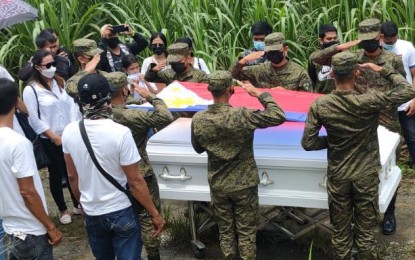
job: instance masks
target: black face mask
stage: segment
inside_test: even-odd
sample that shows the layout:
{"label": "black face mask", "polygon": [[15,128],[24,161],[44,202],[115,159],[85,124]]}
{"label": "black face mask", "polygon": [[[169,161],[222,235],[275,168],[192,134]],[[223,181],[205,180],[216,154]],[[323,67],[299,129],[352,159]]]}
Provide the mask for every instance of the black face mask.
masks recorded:
{"label": "black face mask", "polygon": [[376,51],[379,47],[379,41],[375,39],[371,40],[366,40],[362,41],[359,43],[360,47],[364,49],[366,51],[370,53]]}
{"label": "black face mask", "polygon": [[329,42],[324,42],[321,46],[322,50],[323,49],[327,48],[331,46],[340,43],[337,41],[331,41]]}
{"label": "black face mask", "polygon": [[115,37],[107,39],[107,43],[109,48],[113,49],[117,47],[119,43],[119,41],[118,37]]}
{"label": "black face mask", "polygon": [[172,70],[179,74],[185,71],[186,67],[184,63],[178,62],[174,62],[176,63],[170,63]]}
{"label": "black face mask", "polygon": [[278,64],[282,62],[284,58],[284,53],[280,51],[270,51],[266,54],[266,58],[274,64]]}
{"label": "black face mask", "polygon": [[150,47],[154,54],[159,55],[161,55],[165,50],[165,46],[163,45],[153,45],[152,43],[151,47]]}

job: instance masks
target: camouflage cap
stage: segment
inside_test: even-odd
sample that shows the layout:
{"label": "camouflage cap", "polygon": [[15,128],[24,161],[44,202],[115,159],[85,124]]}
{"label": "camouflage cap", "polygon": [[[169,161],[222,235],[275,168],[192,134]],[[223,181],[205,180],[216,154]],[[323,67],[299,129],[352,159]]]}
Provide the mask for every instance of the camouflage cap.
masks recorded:
{"label": "camouflage cap", "polygon": [[185,43],[174,43],[169,46],[167,50],[168,52],[167,62],[171,63],[178,62],[185,56],[190,55],[190,52],[189,45]]}
{"label": "camouflage cap", "polygon": [[358,60],[358,56],[352,52],[346,51],[345,52],[341,52],[337,54],[332,57],[332,63],[331,61],[332,68],[335,73],[345,74],[349,73],[353,71],[357,68]]}
{"label": "camouflage cap", "polygon": [[86,39],[82,38],[83,39],[78,39],[73,42],[74,50],[75,53],[82,53],[91,56],[93,56],[97,54],[101,54],[103,51],[102,49],[98,48],[96,43],[95,41],[90,39]]}
{"label": "camouflage cap", "polygon": [[104,76],[108,81],[111,86],[116,90],[118,90],[128,85],[127,76],[125,73],[121,72],[111,72],[104,75]]}
{"label": "camouflage cap", "polygon": [[380,20],[376,19],[368,19],[359,23],[359,28],[358,39],[361,40],[371,40],[376,38],[380,32],[381,24]]}
{"label": "camouflage cap", "polygon": [[265,52],[272,51],[281,51],[282,47],[283,49],[283,44],[285,40],[285,38],[283,34],[279,32],[275,32],[270,34],[265,37],[265,44],[266,46],[264,50]]}
{"label": "camouflage cap", "polygon": [[215,71],[208,75],[208,90],[211,91],[220,91],[225,89],[231,86],[232,84],[232,76],[230,72],[222,70],[217,70],[219,71]]}

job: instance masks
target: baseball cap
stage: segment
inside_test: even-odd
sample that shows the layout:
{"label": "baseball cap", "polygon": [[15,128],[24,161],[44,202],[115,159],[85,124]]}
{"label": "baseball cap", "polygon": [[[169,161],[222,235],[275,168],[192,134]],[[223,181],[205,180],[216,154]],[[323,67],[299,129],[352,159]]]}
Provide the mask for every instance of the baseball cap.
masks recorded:
{"label": "baseball cap", "polygon": [[80,79],[78,83],[78,90],[81,103],[92,104],[100,100],[105,97],[107,97],[109,93],[116,91],[109,83],[107,79],[103,76],[99,74],[88,74]]}

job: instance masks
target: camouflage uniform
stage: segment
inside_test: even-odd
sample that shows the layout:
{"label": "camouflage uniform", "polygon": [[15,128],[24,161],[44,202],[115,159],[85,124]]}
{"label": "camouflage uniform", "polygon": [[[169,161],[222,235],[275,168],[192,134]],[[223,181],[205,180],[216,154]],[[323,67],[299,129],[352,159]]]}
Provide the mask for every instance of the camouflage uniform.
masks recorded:
{"label": "camouflage uniform", "polygon": [[[159,190],[157,179],[154,173],[146,151],[147,139],[147,135],[150,129],[160,127],[164,127],[172,122],[173,118],[164,101],[158,98],[153,94],[148,94],[147,101],[154,106],[155,110],[153,112],[142,110],[133,110],[129,109],[124,105],[112,105],[113,117],[114,121],[130,128],[141,158],[139,162],[140,171],[145,179],[153,201],[158,211],[161,212],[161,208]],[[159,255],[160,239],[152,235],[153,225],[150,215],[145,211],[140,212],[140,222],[142,233],[142,237],[146,251],[150,259],[152,257]],[[125,73],[119,72],[107,73],[105,76],[111,85],[116,89],[120,89],[127,86],[127,77]]]}
{"label": "camouflage uniform", "polygon": [[[193,148],[199,153],[206,151],[208,156],[208,181],[210,186],[212,206],[216,222],[219,228],[220,244],[222,252],[226,259],[234,259],[239,251],[241,259],[256,259],[256,231],[258,223],[259,206],[258,201],[258,187],[259,181],[258,172],[253,153],[253,139],[255,129],[278,125],[285,121],[285,115],[281,108],[277,105],[269,93],[262,93],[258,98],[265,110],[255,110],[242,107],[236,108],[231,107],[228,102],[211,104],[207,110],[196,113],[193,118],[191,136]],[[209,75],[209,91],[222,91],[231,86],[232,78],[230,73],[226,71],[216,71]]]}
{"label": "camouflage uniform", "polygon": [[[379,73],[363,69],[362,69],[359,76],[356,79],[355,87],[357,92],[361,93],[365,93],[370,90],[386,91],[392,89],[394,86],[387,80],[381,77]],[[364,54],[364,50],[357,50],[356,52],[358,56],[358,63],[362,64],[365,63],[370,62],[380,66],[384,66],[386,65],[390,66],[404,76],[406,75],[402,61],[398,56],[391,52],[382,49],[381,53],[376,57],[370,57]],[[389,106],[381,112],[379,123],[395,133],[400,133],[400,126],[397,113],[397,105]],[[310,56],[310,61],[323,65],[330,65],[332,56],[339,52],[337,49],[338,44],[315,52]],[[375,32],[379,33],[380,27],[380,22],[377,22],[374,18],[369,20],[374,20],[374,24],[369,24],[368,28],[364,27],[363,28],[359,27],[359,31],[366,30],[371,33]]]}
{"label": "camouflage uniform", "polygon": [[[96,42],[92,40],[88,39],[78,39],[73,42],[74,49],[74,53],[81,53],[92,57],[97,54],[101,54],[103,51],[102,49],[98,48]],[[87,71],[81,70],[66,81],[65,88],[66,92],[73,98],[77,98],[78,94],[78,92],[77,85],[79,80],[86,75],[89,74]],[[103,71],[97,71],[97,73],[103,75],[107,74],[107,72]]]}
{"label": "camouflage uniform", "polygon": [[[248,61],[246,65],[248,66],[257,65],[265,62],[266,60],[267,59],[263,56],[255,60],[249,62]],[[251,48],[253,49],[246,50],[242,53],[241,54],[238,58],[238,60],[239,60],[252,53],[259,51],[255,48]]]}
{"label": "camouflage uniform", "polygon": [[[291,61],[286,57],[288,61],[283,67],[279,68],[273,67],[271,62],[266,62],[256,65],[246,67],[246,64],[242,64],[238,62],[232,67],[232,75],[235,79],[242,80],[249,80],[255,87],[262,88],[271,88],[279,86],[289,90],[309,91],[312,85],[311,81],[306,70],[299,65]],[[282,33],[273,33],[265,36],[265,52],[279,50],[283,49],[284,37]]]}
{"label": "camouflage uniform", "polygon": [[[307,150],[313,150],[328,149],[327,188],[329,199],[330,220],[333,225],[333,235],[332,239],[334,259],[350,259],[351,248],[354,242],[358,249],[359,259],[377,259],[376,244],[373,235],[378,219],[378,174],[380,167],[379,145],[377,135],[378,119],[380,111],[391,104],[400,104],[414,97],[415,91],[402,76],[392,68],[384,67],[380,73],[382,77],[389,81],[393,89],[384,92],[372,91],[365,94],[360,94],[354,90],[335,90],[331,93],[316,100],[311,106],[302,139],[302,146]],[[332,60],[333,71],[340,73],[351,73],[357,66],[358,56],[350,52],[343,52],[334,56]],[[327,132],[327,136],[318,136],[323,125]],[[355,225],[352,234],[351,225],[353,220]]]}
{"label": "camouflage uniform", "polygon": [[[308,68],[308,74],[310,77],[312,81],[313,87],[313,92],[315,93],[328,94],[335,89],[335,84],[334,80],[330,75],[330,73],[331,67],[326,65],[321,65],[310,60],[309,59]],[[319,50],[315,51],[318,52]],[[311,54],[312,55],[315,53]]]}
{"label": "camouflage uniform", "polygon": [[[204,71],[195,69],[190,64],[184,73],[177,74],[174,70],[170,68],[160,71],[154,71],[150,66],[145,75],[145,80],[151,82],[164,83],[167,85],[171,84],[173,81],[196,82],[207,82],[207,75]],[[167,62],[171,63],[178,62],[184,57],[190,55],[190,50],[188,45],[184,43],[176,43],[168,46],[168,53]]]}

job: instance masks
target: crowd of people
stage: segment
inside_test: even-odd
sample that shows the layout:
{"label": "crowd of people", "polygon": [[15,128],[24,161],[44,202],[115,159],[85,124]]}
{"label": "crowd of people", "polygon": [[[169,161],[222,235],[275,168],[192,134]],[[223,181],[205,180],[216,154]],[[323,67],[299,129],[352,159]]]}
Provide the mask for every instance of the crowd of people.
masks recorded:
{"label": "crowd of people", "polygon": [[[196,57],[192,39],[183,36],[170,45],[162,32],[154,32],[148,40],[129,25],[114,26],[109,24],[102,26],[100,43],[84,38],[73,41],[73,53],[60,48],[58,35],[51,29],[44,29],[36,38],[37,49],[17,75],[24,83],[23,96],[18,98],[18,86],[5,68],[0,66],[0,217],[0,235],[8,237],[7,254],[10,259],[53,259],[52,247],[61,243],[62,234],[50,220],[31,142],[15,113],[23,113],[37,135],[50,162],[47,166],[50,192],[59,211],[60,224],[70,225],[73,215],[83,215],[91,249],[96,259],[140,259],[143,244],[149,260],[160,259],[160,235],[166,223],[160,213],[161,205],[157,180],[146,151],[149,132],[169,125],[174,119],[164,101],[155,95],[174,81],[205,82],[215,103],[192,117],[191,138],[194,151],[208,154],[208,179],[211,195],[211,205],[218,228],[221,251],[224,259],[256,259],[256,234],[259,218],[258,186],[259,178],[253,152],[254,129],[280,125],[286,120],[284,112],[269,93],[263,92],[261,88],[284,89],[325,94],[314,102],[310,108],[301,144],[307,150],[328,149],[327,187],[330,219],[333,226],[332,249],[333,259],[350,259],[353,246],[357,248],[359,259],[378,259],[374,237],[374,229],[378,222],[378,172],[380,168],[379,149],[376,129],[379,124],[394,132],[401,134],[406,142],[412,162],[415,162],[415,82],[415,49],[412,43],[399,39],[397,26],[394,22],[369,19],[359,23],[358,39],[344,43],[337,42],[337,28],[329,24],[320,26],[318,35],[319,49],[310,54],[307,70],[289,59],[289,49],[283,32],[273,32],[271,25],[263,21],[252,24],[253,47],[243,52],[229,71],[210,71],[202,58]],[[264,106],[264,110],[230,107],[229,100],[234,92],[233,79]],[[382,220],[383,233],[388,236],[396,231],[395,194]],[[67,179],[73,208],[69,211],[63,194],[62,179]],[[142,104],[146,102],[154,106],[153,111],[127,109],[126,104]],[[154,53],[140,64],[136,56],[147,47]],[[131,44],[120,43],[119,35],[132,37]],[[318,136],[322,126],[327,130],[327,136]]]}

